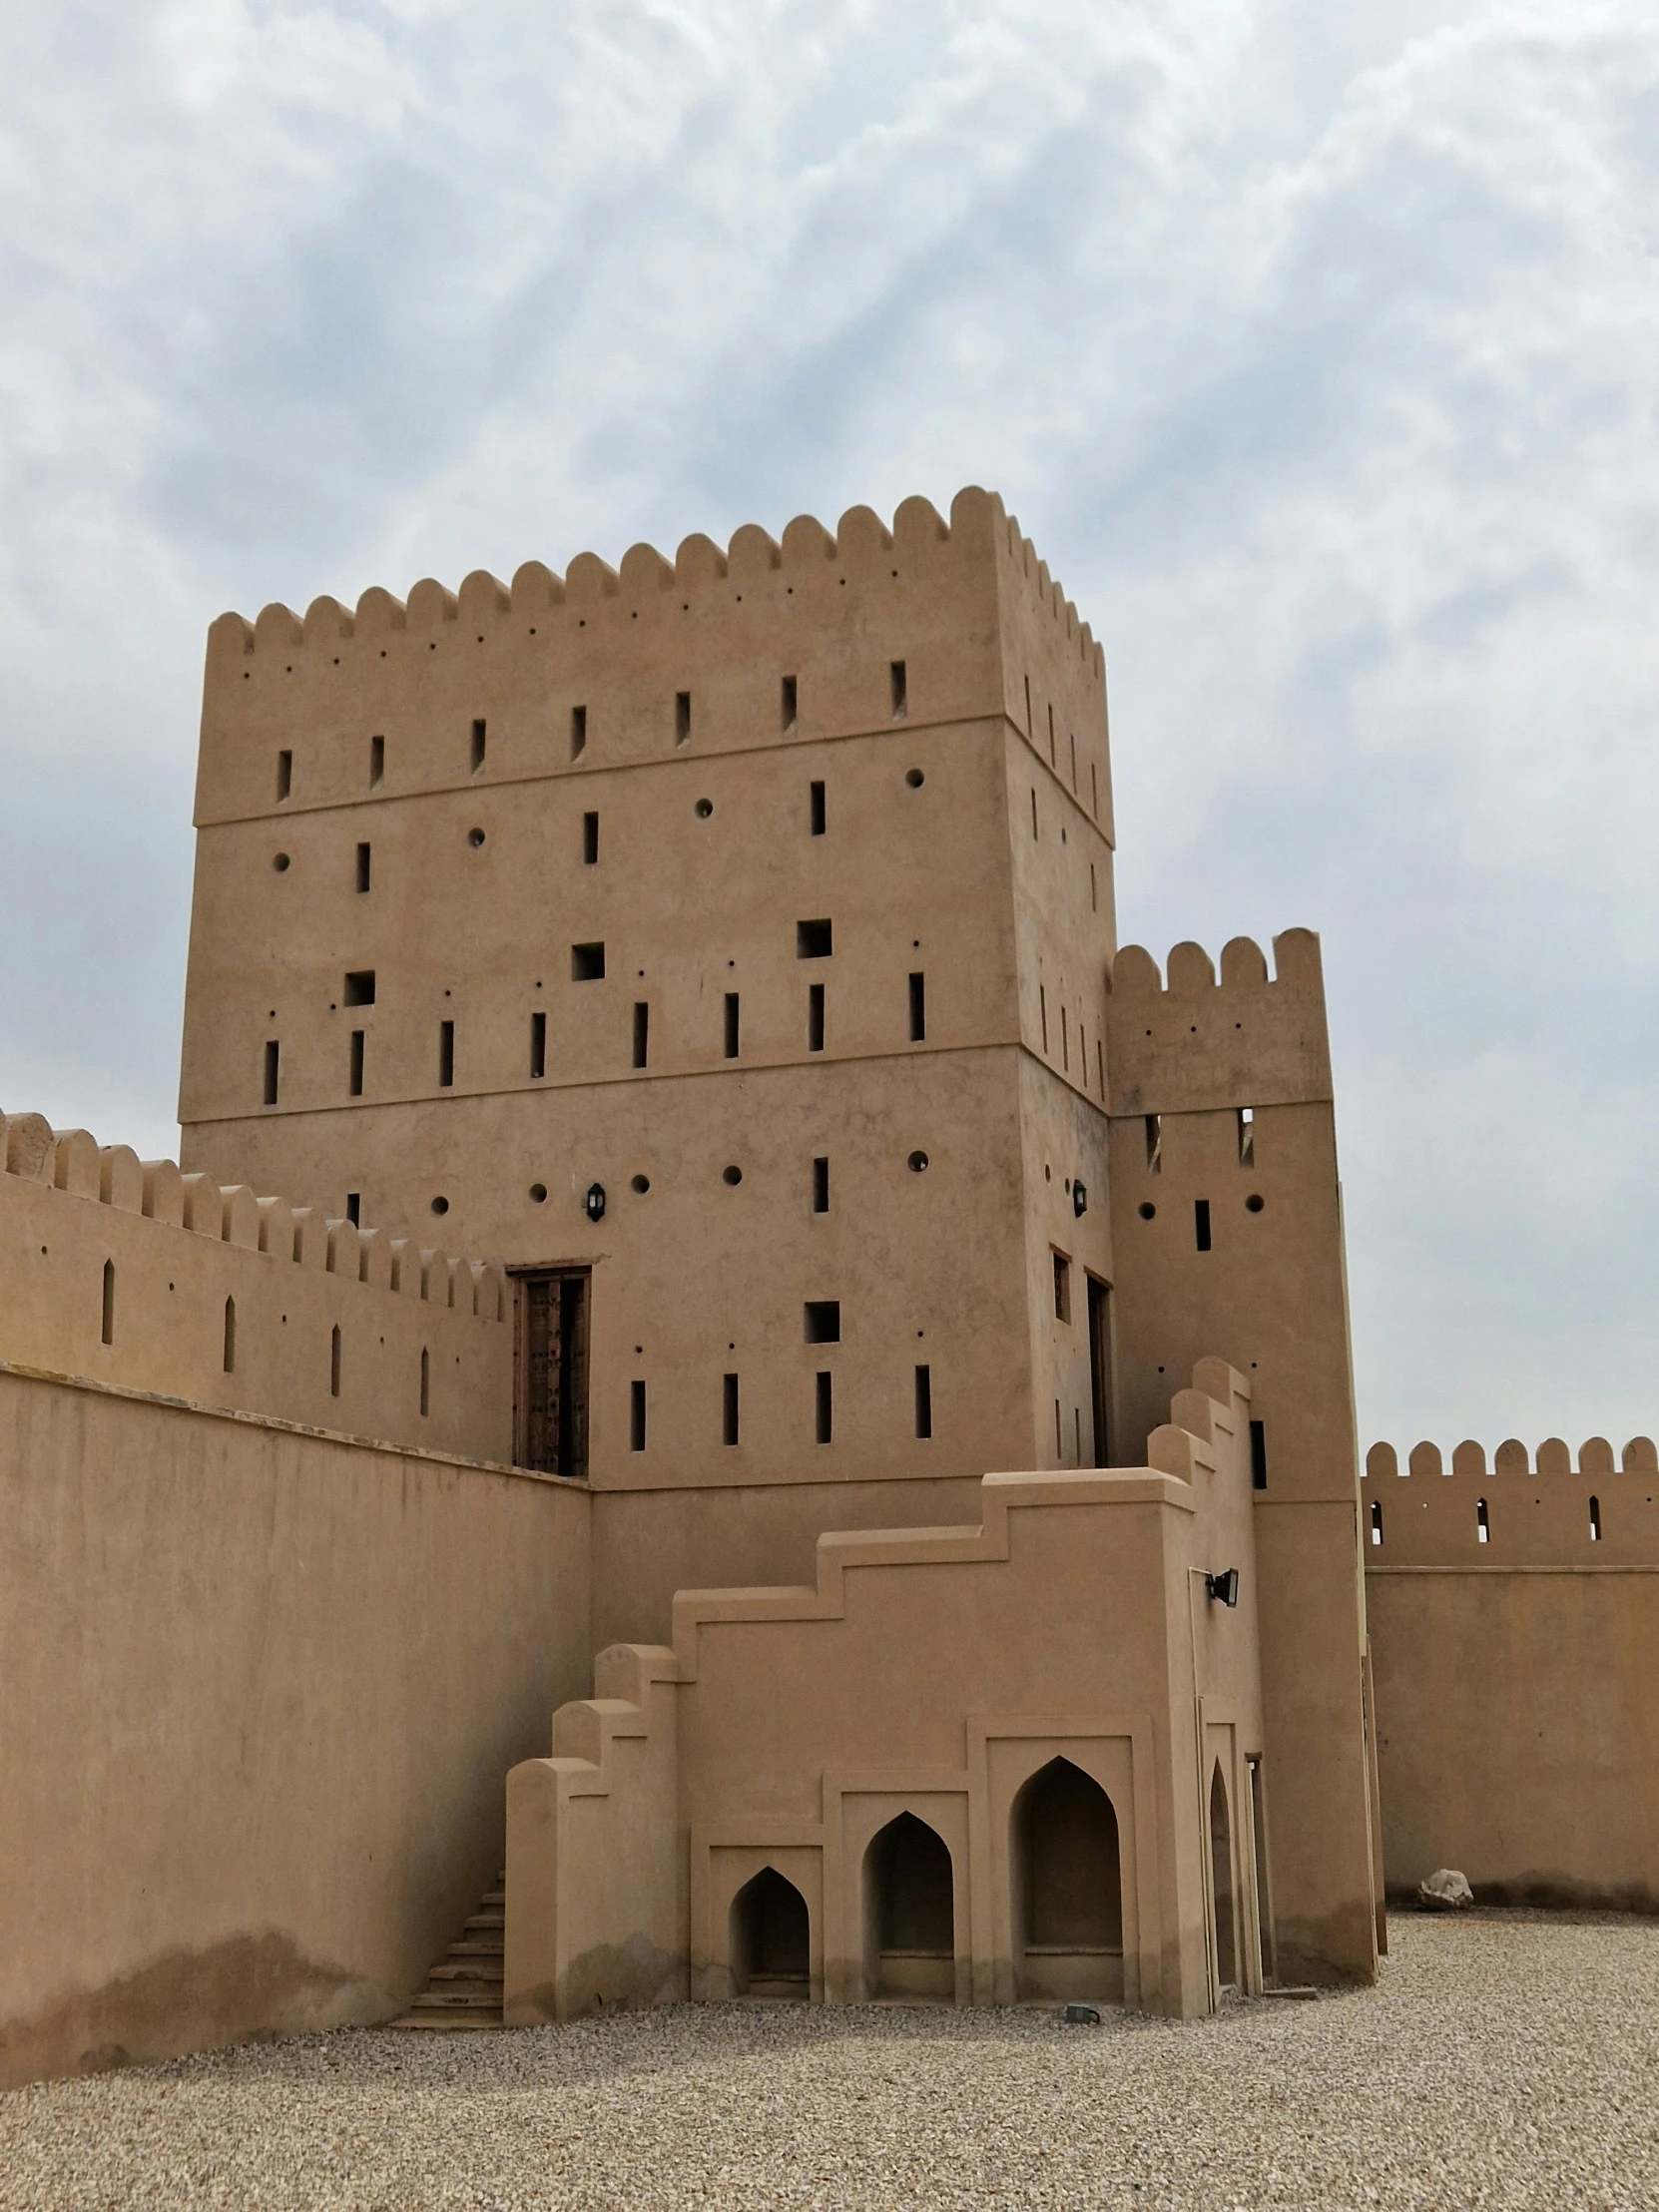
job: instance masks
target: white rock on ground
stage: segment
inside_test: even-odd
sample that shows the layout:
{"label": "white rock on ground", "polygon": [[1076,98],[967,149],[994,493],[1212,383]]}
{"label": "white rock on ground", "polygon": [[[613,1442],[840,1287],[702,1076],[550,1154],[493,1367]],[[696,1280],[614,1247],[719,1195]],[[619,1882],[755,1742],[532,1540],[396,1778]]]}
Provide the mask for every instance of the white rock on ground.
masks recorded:
{"label": "white rock on ground", "polygon": [[1472,1890],[1465,1876],[1458,1870],[1440,1868],[1418,1885],[1417,1900],[1426,1909],[1432,1911],[1460,1911],[1470,1909],[1474,1902]]}
{"label": "white rock on ground", "polygon": [[369,2208],[721,2208],[958,2206],[1388,2208],[1652,2207],[1659,2202],[1659,1923],[1480,1913],[1395,1919],[1381,1986],[1301,2004],[1236,2001],[1215,2020],[1182,2024],[1108,2013],[1104,2026],[1062,2026],[1052,2012],[683,2006],[558,2029],[422,2036],[347,2030],[22,2090],[0,2098],[0,2206],[95,2212],[101,2207]]}

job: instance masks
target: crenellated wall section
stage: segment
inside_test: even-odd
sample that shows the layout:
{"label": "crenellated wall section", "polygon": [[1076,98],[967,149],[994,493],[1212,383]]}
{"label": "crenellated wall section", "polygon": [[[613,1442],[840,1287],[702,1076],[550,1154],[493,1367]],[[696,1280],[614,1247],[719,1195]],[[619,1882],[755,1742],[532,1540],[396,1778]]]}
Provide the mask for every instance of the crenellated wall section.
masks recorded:
{"label": "crenellated wall section", "polygon": [[1378,1717],[1385,1860],[1390,1888],[1406,1896],[1437,1866],[1459,1867],[1483,1902],[1605,1906],[1659,1912],[1659,1729],[1648,1687],[1659,1630],[1659,1453],[1646,1435],[1615,1446],[1596,1435],[1573,1452],[1559,1436],[1532,1449],[1510,1437],[1491,1453],[1471,1439],[1449,1451],[1421,1441],[1404,1458],[1386,1441],[1371,1446],[1361,1487]]}

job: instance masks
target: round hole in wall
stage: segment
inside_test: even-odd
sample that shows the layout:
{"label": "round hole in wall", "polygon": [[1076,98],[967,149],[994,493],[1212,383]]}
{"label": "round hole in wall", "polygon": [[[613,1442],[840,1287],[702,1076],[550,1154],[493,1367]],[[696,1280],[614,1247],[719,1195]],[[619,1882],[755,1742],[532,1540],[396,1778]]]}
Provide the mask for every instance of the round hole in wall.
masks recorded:
{"label": "round hole in wall", "polygon": [[547,1196],[547,1190],[544,1184],[537,1182],[530,1185],[528,1195],[533,1203],[540,1204],[545,1203]]}
{"label": "round hole in wall", "polygon": [[921,1173],[927,1169],[929,1162],[927,1153],[923,1150],[917,1149],[909,1153],[906,1164],[909,1170],[914,1173]]}
{"label": "round hole in wall", "polygon": [[485,832],[482,828],[476,827],[469,830],[467,838],[468,844],[474,848],[480,847],[485,841]]}
{"label": "round hole in wall", "polygon": [[449,1208],[449,1203],[446,1197],[439,1195],[431,1200],[430,1209],[433,1214],[440,1216],[446,1214]]}
{"label": "round hole in wall", "polygon": [[736,1163],[726,1167],[723,1172],[723,1181],[727,1186],[735,1187],[743,1181],[743,1171]]}
{"label": "round hole in wall", "polygon": [[924,782],[924,773],[918,768],[911,768],[905,774],[905,783],[911,789],[920,789]]}
{"label": "round hole in wall", "polygon": [[1137,1210],[1142,1220],[1150,1221],[1155,1217],[1156,1207],[1152,1202],[1142,1202]]}
{"label": "round hole in wall", "polygon": [[1246,1209],[1254,1214],[1259,1213],[1264,1209],[1265,1201],[1260,1193],[1251,1193],[1246,1200]]}
{"label": "round hole in wall", "polygon": [[277,852],[274,857],[272,863],[274,870],[279,873],[287,870],[290,865],[290,856],[285,852]]}
{"label": "round hole in wall", "polygon": [[649,1178],[642,1174],[637,1174],[631,1180],[631,1189],[638,1195],[644,1195],[649,1192],[651,1187]]}
{"label": "round hole in wall", "polygon": [[714,812],[714,803],[706,798],[701,798],[695,804],[694,811],[699,820],[708,820]]}

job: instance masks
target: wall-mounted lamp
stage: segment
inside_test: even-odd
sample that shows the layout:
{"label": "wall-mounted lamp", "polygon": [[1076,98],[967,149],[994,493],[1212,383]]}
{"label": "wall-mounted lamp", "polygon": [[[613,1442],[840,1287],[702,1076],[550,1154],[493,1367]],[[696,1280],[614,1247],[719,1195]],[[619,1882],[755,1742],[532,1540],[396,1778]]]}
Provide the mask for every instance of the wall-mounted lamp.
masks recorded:
{"label": "wall-mounted lamp", "polygon": [[1074,1180],[1072,1186],[1072,1194],[1074,1214],[1077,1218],[1083,1216],[1087,1209],[1087,1193],[1085,1185],[1080,1181]]}
{"label": "wall-mounted lamp", "polygon": [[606,1211],[607,1197],[604,1186],[596,1181],[588,1189],[585,1199],[585,1211],[590,1221],[596,1224],[602,1220]]}
{"label": "wall-mounted lamp", "polygon": [[1236,1567],[1217,1573],[1206,1572],[1205,1578],[1207,1597],[1213,1601],[1218,1601],[1231,1609],[1237,1606],[1240,1580],[1239,1571]]}

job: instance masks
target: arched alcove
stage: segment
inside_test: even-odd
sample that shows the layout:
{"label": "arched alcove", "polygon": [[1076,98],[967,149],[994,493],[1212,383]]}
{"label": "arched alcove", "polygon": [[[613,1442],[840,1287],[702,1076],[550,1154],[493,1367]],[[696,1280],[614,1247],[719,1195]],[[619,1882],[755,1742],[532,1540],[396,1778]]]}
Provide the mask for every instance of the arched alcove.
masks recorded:
{"label": "arched alcove", "polygon": [[870,1994],[896,1998],[952,2001],[955,1993],[953,1873],[949,1848],[931,1827],[906,1811],[893,1819],[872,1840],[864,1857],[865,1985]]}
{"label": "arched alcove", "polygon": [[772,1867],[763,1868],[737,1893],[731,1909],[730,1949],[734,1987],[738,1994],[806,2000],[810,1997],[810,1918],[806,1901],[797,1887]]}
{"label": "arched alcove", "polygon": [[1218,1978],[1223,1987],[1240,1984],[1233,1872],[1232,1827],[1226,1789],[1219,1761],[1214,1765],[1210,1795],[1210,1823]]}
{"label": "arched alcove", "polygon": [[1015,1977],[1020,1996],[1123,2000],[1123,1919],[1118,1820],[1110,1799],[1100,1785],[1073,1763],[1060,1756],[1031,1777],[1015,1800],[1012,1812]]}

